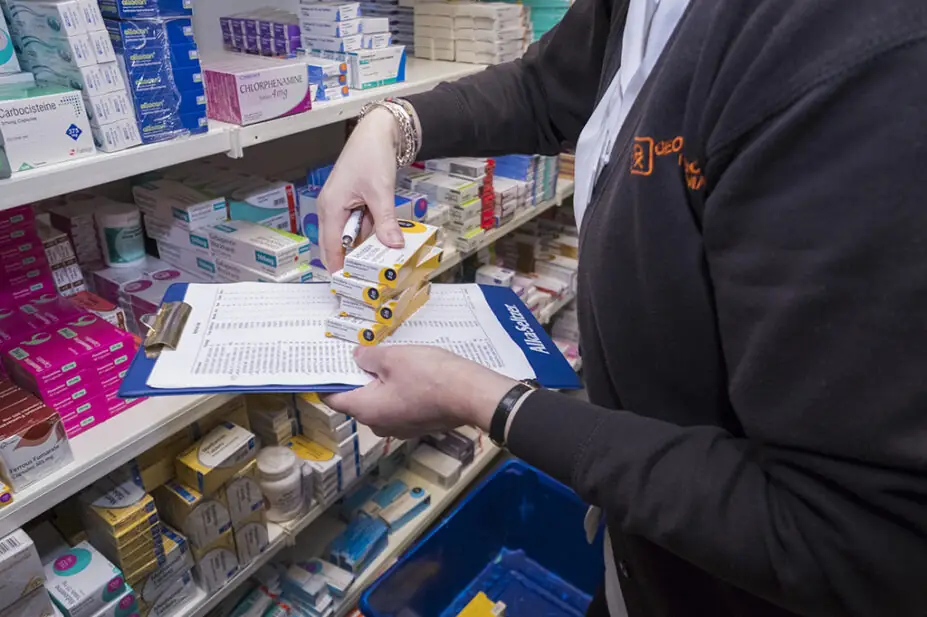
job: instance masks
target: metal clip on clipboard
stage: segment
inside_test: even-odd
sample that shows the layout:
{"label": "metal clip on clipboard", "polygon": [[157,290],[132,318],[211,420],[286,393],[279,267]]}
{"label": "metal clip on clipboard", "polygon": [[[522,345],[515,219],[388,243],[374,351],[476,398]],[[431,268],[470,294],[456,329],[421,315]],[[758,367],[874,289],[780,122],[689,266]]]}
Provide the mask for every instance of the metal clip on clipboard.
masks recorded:
{"label": "metal clip on clipboard", "polygon": [[144,339],[143,345],[147,359],[157,359],[164,348],[172,349],[176,349],[193,307],[183,302],[168,302],[161,305],[157,313],[144,315],[140,319],[141,323],[149,329]]}

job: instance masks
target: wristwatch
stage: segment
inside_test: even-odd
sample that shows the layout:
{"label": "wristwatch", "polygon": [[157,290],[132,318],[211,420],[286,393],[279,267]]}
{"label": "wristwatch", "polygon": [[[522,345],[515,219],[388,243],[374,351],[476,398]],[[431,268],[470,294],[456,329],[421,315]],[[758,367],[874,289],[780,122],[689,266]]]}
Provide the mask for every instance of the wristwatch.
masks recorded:
{"label": "wristwatch", "polygon": [[497,447],[504,448],[506,445],[506,439],[505,430],[510,416],[518,403],[524,395],[537,389],[537,384],[528,381],[518,383],[509,390],[503,397],[498,404],[491,420],[489,434],[491,440]]}

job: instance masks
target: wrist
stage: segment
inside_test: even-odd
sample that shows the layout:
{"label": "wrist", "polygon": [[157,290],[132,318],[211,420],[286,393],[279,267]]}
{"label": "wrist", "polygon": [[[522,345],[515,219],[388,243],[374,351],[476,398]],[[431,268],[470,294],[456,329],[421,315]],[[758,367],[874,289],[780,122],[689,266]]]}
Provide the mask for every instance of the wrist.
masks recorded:
{"label": "wrist", "polygon": [[488,432],[497,407],[505,396],[518,382],[487,369],[485,379],[481,379],[470,384],[466,391],[466,395],[463,399],[465,407],[463,420],[467,425],[479,427],[483,432]]}
{"label": "wrist", "polygon": [[383,108],[377,107],[370,110],[368,114],[364,117],[364,121],[373,124],[378,132],[385,132],[388,136],[394,151],[398,153],[401,145],[401,136],[399,124],[391,112]]}

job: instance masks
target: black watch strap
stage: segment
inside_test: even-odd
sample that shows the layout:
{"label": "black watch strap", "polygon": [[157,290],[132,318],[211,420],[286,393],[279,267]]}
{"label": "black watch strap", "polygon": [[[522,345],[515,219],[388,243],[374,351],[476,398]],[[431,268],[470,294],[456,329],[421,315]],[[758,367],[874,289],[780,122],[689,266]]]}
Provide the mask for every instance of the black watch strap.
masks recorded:
{"label": "black watch strap", "polygon": [[497,406],[491,421],[489,435],[492,442],[499,447],[505,447],[505,431],[508,419],[517,403],[524,395],[533,389],[524,383],[518,383],[505,394]]}

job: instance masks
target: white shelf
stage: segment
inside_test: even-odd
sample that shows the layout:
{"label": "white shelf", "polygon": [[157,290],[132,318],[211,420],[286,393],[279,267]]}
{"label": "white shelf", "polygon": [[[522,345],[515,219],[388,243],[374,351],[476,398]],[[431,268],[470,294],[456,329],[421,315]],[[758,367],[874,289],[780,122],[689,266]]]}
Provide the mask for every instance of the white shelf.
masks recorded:
{"label": "white shelf", "polygon": [[470,256],[497,241],[543,213],[551,208],[561,205],[564,200],[572,196],[574,185],[572,181],[566,180],[558,180],[558,185],[556,197],[550,201],[542,202],[533,207],[528,208],[519,213],[509,222],[484,234],[473,250],[462,252],[453,248],[446,250],[440,265],[431,275],[433,279],[450,270]]}
{"label": "white shelf", "polygon": [[[342,617],[355,607],[363,591],[378,577],[428,529],[437,521],[465,490],[469,489],[482,472],[489,466],[500,451],[485,437],[482,448],[469,466],[464,469],[458,482],[447,489],[432,484],[406,469],[400,470],[394,477],[404,480],[410,486],[420,486],[429,491],[431,498],[430,506],[399,530],[389,536],[388,545],[378,557],[358,576],[345,595],[336,606],[335,617]],[[329,513],[319,519],[309,531],[298,539],[293,551],[294,556],[303,559],[320,556],[334,537],[345,529],[346,524],[333,513]]]}
{"label": "white shelf", "polygon": [[234,127],[218,122],[210,122],[209,132],[187,138],[132,148],[114,153],[100,153],[72,161],[51,165],[33,170],[15,173],[8,179],[0,180],[0,210],[96,186],[168,166],[217,154],[229,152],[231,148],[231,131]]}
{"label": "white shelf", "polygon": [[336,102],[319,104],[308,112],[245,127],[210,120],[210,132],[187,138],[141,146],[110,154],[100,153],[73,161],[52,165],[34,170],[14,173],[11,178],[0,180],[0,210],[96,186],[176,164],[218,154],[240,157],[244,148],[341,121],[356,116],[365,103],[389,96],[404,96],[427,91],[443,81],[450,81],[484,70],[483,65],[436,61],[408,58],[405,83],[362,91],[352,90],[348,98]]}
{"label": "white shelf", "polygon": [[146,400],[87,432],[70,440],[74,462],[20,492],[14,493],[14,502],[0,510],[0,537],[7,535],[41,513],[56,505],[191,423],[231,399],[231,395],[159,397]]}
{"label": "white shelf", "polygon": [[442,82],[455,80],[482,71],[486,66],[480,65],[408,58],[406,70],[406,81],[396,84],[362,91],[352,90],[348,98],[334,102],[313,104],[313,109],[308,112],[240,128],[233,135],[232,156],[241,156],[241,149],[270,141],[296,133],[302,132],[355,117],[366,103],[392,96],[406,96],[427,91]]}

